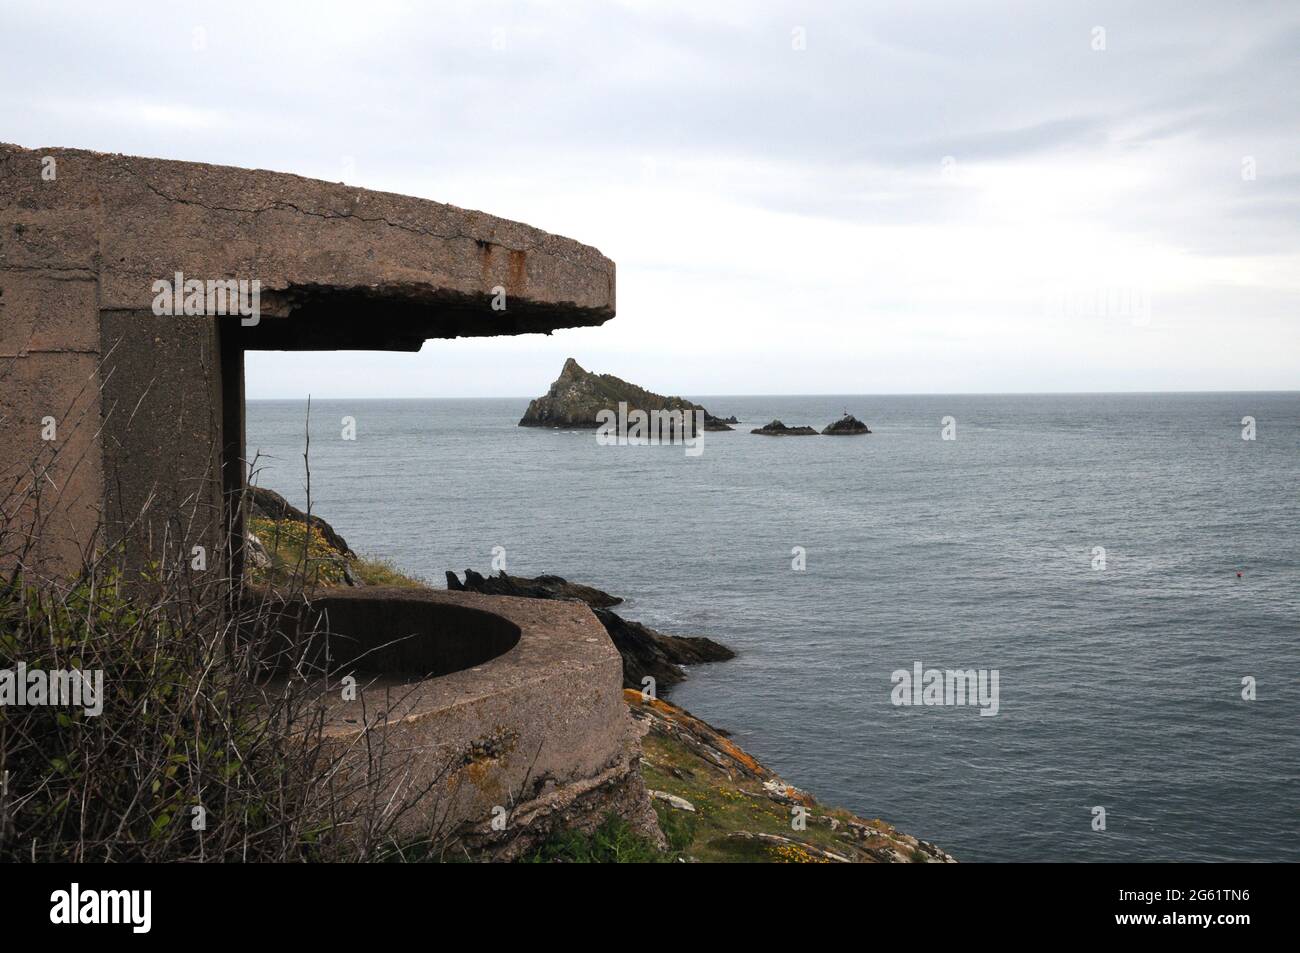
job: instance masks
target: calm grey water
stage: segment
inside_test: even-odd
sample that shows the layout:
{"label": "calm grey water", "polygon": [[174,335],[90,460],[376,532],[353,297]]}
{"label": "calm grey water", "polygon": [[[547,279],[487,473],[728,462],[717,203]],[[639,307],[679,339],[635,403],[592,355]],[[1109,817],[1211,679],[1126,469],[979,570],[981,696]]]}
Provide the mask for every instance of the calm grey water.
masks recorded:
{"label": "calm grey water", "polygon": [[[671,698],[720,727],[789,780],[862,814],[881,817],[968,860],[1300,860],[1300,681],[1300,394],[699,397],[713,413],[739,415],[745,428],[706,437],[704,453],[691,459],[678,447],[599,447],[591,434],[517,428],[526,400],[315,401],[312,406],[312,505],[360,551],[382,555],[440,585],[446,568],[489,570],[493,546],[503,546],[512,574],[555,573],[624,595],[623,613],[667,632],[713,636],[741,653],[734,662],[698,667]],[[247,441],[264,454],[261,481],[302,506],[305,402],[251,401]],[[974,707],[895,707],[890,673],[919,661],[927,667],[999,670],[1000,712],[989,718]],[[847,409],[869,423],[874,435],[850,438],[765,438],[747,432],[773,418],[822,427]],[[339,438],[344,415],[356,418],[357,440]],[[957,421],[957,440],[941,440],[941,417]],[[1240,698],[1245,676],[1257,678],[1257,701]],[[790,568],[794,546],[806,548],[806,571]],[[1243,441],[1241,419],[1257,420],[1257,440]],[[1093,807],[1105,807],[1107,830],[1093,831]],[[1096,546],[1106,548],[1105,569],[1093,568]]]}

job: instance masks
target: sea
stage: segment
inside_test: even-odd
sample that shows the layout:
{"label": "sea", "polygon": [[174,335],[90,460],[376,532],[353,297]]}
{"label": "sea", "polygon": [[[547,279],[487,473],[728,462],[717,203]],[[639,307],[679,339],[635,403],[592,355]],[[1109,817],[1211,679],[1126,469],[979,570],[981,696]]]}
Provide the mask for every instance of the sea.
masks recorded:
{"label": "sea", "polygon": [[[380,556],[441,588],[446,570],[491,572],[494,556],[513,575],[557,574],[623,596],[618,612],[666,633],[709,636],[739,653],[734,661],[697,666],[666,697],[719,727],[789,782],[868,818],[879,817],[968,861],[1300,861],[1300,392],[1248,393],[764,396],[693,396],[714,414],[741,419],[734,432],[706,433],[701,447],[599,445],[593,433],[518,427],[528,399],[314,400],[248,401],[247,437],[261,483],[305,508],[309,451],[311,506],[362,553]],[[774,419],[820,429],[848,412],[869,424],[864,436],[766,437],[748,432]],[[962,698],[944,672],[973,672],[984,678],[985,696]],[[919,669],[929,696],[907,683]]]}

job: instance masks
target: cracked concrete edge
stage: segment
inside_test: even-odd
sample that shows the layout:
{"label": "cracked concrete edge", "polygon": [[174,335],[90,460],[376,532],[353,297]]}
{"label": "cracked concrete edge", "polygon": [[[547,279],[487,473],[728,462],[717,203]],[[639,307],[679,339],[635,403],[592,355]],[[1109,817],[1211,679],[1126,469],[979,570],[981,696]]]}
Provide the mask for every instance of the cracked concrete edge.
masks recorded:
{"label": "cracked concrete edge", "polygon": [[[152,306],[151,282],[179,271],[199,278],[256,277],[269,292],[311,287],[376,290],[407,298],[436,293],[486,299],[500,286],[511,301],[547,309],[551,327],[597,324],[613,316],[615,305],[615,264],[591,246],[515,221],[430,200],[321,181],[292,174],[61,148],[28,149],[0,142],[0,268],[83,269],[99,275],[102,309],[139,310]],[[56,178],[42,179],[42,162],[48,157],[55,161]],[[485,309],[483,321],[495,317]]]}
{"label": "cracked concrete edge", "polygon": [[621,817],[634,832],[662,850],[668,846],[638,767],[640,747],[630,738],[628,747],[617,763],[594,777],[569,784],[515,807],[505,831],[494,831],[488,821],[463,825],[451,843],[463,845],[476,856],[499,862],[516,860],[533,850],[559,831],[593,832],[611,814]]}

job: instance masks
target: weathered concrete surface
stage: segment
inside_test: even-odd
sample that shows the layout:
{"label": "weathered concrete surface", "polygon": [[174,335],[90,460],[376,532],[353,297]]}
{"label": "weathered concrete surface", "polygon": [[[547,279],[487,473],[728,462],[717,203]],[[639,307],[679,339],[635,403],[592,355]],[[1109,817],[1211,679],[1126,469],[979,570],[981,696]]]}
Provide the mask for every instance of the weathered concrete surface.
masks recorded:
{"label": "weathered concrete surface", "polygon": [[[277,173],[65,149],[28,149],[0,143],[0,488],[0,519],[9,518],[0,546],[0,566],[22,559],[29,569],[67,574],[95,547],[128,535],[132,549],[188,554],[194,544],[210,547],[209,565],[219,565],[225,526],[239,524],[224,502],[243,482],[243,351],[251,349],[419,349],[426,338],[546,332],[556,328],[600,324],[614,315],[614,264],[595,249],[520,223],[431,201]],[[260,282],[260,319],[254,323],[217,315],[159,316],[153,312],[157,283],[179,273],[188,279]],[[48,416],[57,423],[57,438],[46,439],[42,423]]]}
{"label": "weathered concrete surface", "polygon": [[[426,680],[386,677],[362,680],[357,700],[345,701],[327,695],[329,735],[340,744],[351,745],[356,756],[344,777],[365,769],[365,751],[359,740],[363,712],[384,711],[386,757],[405,767],[392,786],[402,796],[425,791],[417,809],[401,818],[399,832],[409,838],[453,834],[502,858],[516,856],[557,827],[591,830],[611,810],[627,818],[634,827],[657,841],[661,835],[637,768],[640,751],[623,702],[621,658],[598,621],[583,603],[486,596],[473,593],[412,589],[328,590],[333,601],[404,601],[476,609],[497,615],[520,628],[519,640],[506,652],[461,671]],[[505,809],[506,829],[494,831],[490,823],[495,808]]]}
{"label": "weathered concrete surface", "polygon": [[[426,338],[519,333],[602,323],[615,314],[614,264],[592,247],[517,222],[432,201],[273,172],[64,149],[29,150],[0,143],[0,206],[15,254],[43,268],[52,267],[51,253],[72,233],[74,248],[92,252],[77,265],[97,265],[100,310],[150,310],[153,282],[178,272],[197,279],[242,278],[260,280],[264,316],[291,316],[308,325],[287,336],[273,323],[249,329],[250,347],[417,348]],[[42,161],[53,157],[58,178],[42,180]],[[496,287],[505,289],[505,311],[490,308]],[[11,232],[20,223],[28,226],[25,236]]]}
{"label": "weathered concrete surface", "polygon": [[[0,148],[0,516],[8,520],[0,547],[0,562],[8,566],[20,558],[37,573],[76,563],[91,540],[87,527],[93,526],[102,502],[103,480],[98,444],[99,415],[98,360],[99,354],[97,209],[50,208],[46,215],[35,215],[20,207],[19,188],[8,181],[9,154]],[[54,418],[54,439],[48,439],[43,420]],[[39,164],[31,178],[39,183]],[[31,532],[39,520],[43,532]]]}
{"label": "weathered concrete surface", "polygon": [[[60,575],[76,569],[95,544],[95,531],[103,504],[103,469],[98,436],[101,420],[96,353],[36,352],[22,360],[0,360],[0,569],[6,570],[21,562],[35,578]],[[54,431],[46,431],[45,418],[52,420]]]}
{"label": "weathered concrete surface", "polygon": [[155,316],[150,313],[103,312],[101,323],[101,442],[106,480],[103,503],[106,541],[121,539],[132,564],[142,564],[147,557],[188,561],[195,545],[207,546],[209,567],[222,572],[223,503],[220,476],[223,396],[217,322],[202,316]]}

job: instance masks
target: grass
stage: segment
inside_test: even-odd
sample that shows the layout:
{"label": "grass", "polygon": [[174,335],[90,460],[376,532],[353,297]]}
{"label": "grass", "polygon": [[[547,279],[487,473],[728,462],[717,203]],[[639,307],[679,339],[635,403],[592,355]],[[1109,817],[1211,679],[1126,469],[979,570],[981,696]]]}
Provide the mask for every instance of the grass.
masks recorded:
{"label": "grass", "polygon": [[690,817],[690,840],[679,849],[700,860],[711,861],[771,861],[766,845],[727,839],[735,830],[790,835],[790,815],[787,809],[764,796],[745,789],[741,782],[732,781],[723,773],[674,739],[651,734],[642,740],[646,760],[642,765],[642,773],[648,787],[684,798],[696,808],[695,815],[664,805],[667,814]]}
{"label": "grass", "polygon": [[[311,688],[318,672],[291,670],[271,689],[242,633],[257,627],[256,610],[231,612],[224,585],[194,578],[187,562],[127,573],[108,560],[87,566],[84,575],[66,585],[27,585],[22,577],[0,582],[0,671],[25,664],[29,672],[63,673],[69,684],[90,680],[96,697],[0,707],[0,861],[130,862],[368,860],[389,840],[394,818],[413,808],[419,794],[393,807],[387,793],[401,766],[348,772],[348,754],[324,736]],[[367,730],[366,749],[387,747],[384,732]]]}
{"label": "grass", "polygon": [[353,578],[359,585],[408,588],[429,588],[426,583],[403,573],[389,560],[379,557],[366,557],[362,556],[351,561],[350,566]]}
{"label": "grass", "polygon": [[792,828],[792,808],[771,799],[756,780],[730,778],[726,773],[673,738],[651,732],[642,739],[644,754],[642,773],[648,788],[664,791],[686,799],[697,809],[693,815],[656,800],[662,826],[676,853],[700,861],[725,862],[798,863],[821,862],[820,858],[795,845],[773,845],[729,836],[737,832],[773,834],[843,854],[845,845],[827,824],[814,822],[814,815],[848,818],[850,813],[820,806],[809,811],[806,829],[798,832]]}
{"label": "grass", "polygon": [[306,539],[306,524],[295,520],[273,520],[263,517],[251,517],[247,523],[247,530],[253,533],[263,545],[270,560],[270,566],[249,569],[252,580],[260,584],[282,586],[300,581],[305,588],[349,586],[349,576],[355,585],[413,588],[428,588],[427,584],[400,571],[391,561],[377,557],[353,557],[334,548],[318,533],[314,532]]}
{"label": "grass", "polygon": [[587,833],[571,830],[557,832],[523,860],[530,863],[663,863],[674,859],[672,853],[663,853],[652,843],[634,832],[624,819],[611,814],[594,831]]}

